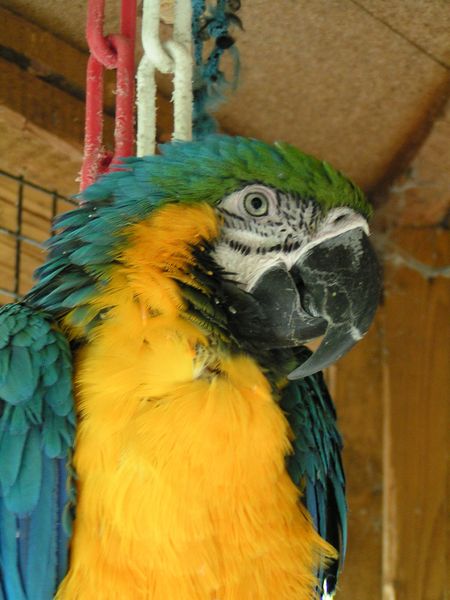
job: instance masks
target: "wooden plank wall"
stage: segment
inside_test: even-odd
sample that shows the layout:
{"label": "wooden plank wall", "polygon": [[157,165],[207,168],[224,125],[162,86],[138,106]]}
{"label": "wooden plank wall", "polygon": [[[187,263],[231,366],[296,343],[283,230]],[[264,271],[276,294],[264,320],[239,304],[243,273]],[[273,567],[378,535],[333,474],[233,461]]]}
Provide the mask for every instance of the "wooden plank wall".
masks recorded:
{"label": "wooden plank wall", "polygon": [[450,358],[450,338],[449,315],[450,282],[446,275],[437,273],[449,260],[449,236],[446,230],[434,227],[422,230],[398,229],[393,232],[392,239],[399,248],[430,268],[430,276],[426,277],[409,264],[397,264],[387,255],[384,265],[385,298],[369,335],[335,367],[334,392],[346,445],[344,457],[347,473],[350,511],[349,524],[349,552],[339,598],[347,600],[444,600],[448,593],[448,522],[449,514],[448,481]]}
{"label": "wooden plank wall", "polygon": [[347,473],[350,511],[348,559],[338,599],[350,600],[445,600],[450,594],[449,567],[449,483],[450,415],[450,239],[448,231],[448,213],[450,205],[450,146],[450,104],[437,118],[428,136],[409,166],[377,200],[379,205],[373,224],[373,238],[382,260],[384,273],[384,298],[374,323],[366,338],[335,366],[332,380],[334,394],[346,443],[344,457]]}
{"label": "wooden plank wall", "polygon": [[[329,377],[346,443],[344,458],[347,472],[350,512],[348,557],[337,600],[445,600],[450,588],[448,578],[448,477],[449,421],[448,409],[450,361],[449,304],[449,237],[442,220],[450,202],[450,188],[444,165],[450,163],[449,139],[450,120],[438,121],[412,167],[423,176],[415,188],[409,181],[405,189],[413,188],[413,195],[398,199],[393,190],[403,183],[402,177],[384,198],[374,225],[374,236],[384,267],[385,294],[383,303],[368,336],[330,371]],[[23,232],[40,242],[49,235],[50,198],[43,192],[27,187],[24,192]],[[12,230],[16,228],[18,182],[0,176],[0,226]],[[12,287],[14,276],[15,243],[11,236],[0,233],[0,287]],[[20,292],[25,292],[31,284],[31,273],[44,256],[36,246],[22,243]],[[65,139],[75,136],[73,130],[66,132]],[[18,53],[27,48],[23,38]],[[31,84],[28,72],[26,78],[27,90]],[[70,208],[62,202],[57,210]]]}
{"label": "wooden plank wall", "polygon": [[[386,266],[386,303],[382,313],[384,448],[383,584],[385,600],[397,598],[415,598],[422,600],[437,600],[445,597],[448,560],[447,539],[447,526],[449,514],[447,479],[449,442],[450,338],[449,300],[450,294],[449,280],[441,276],[427,277],[407,264],[396,265],[388,262]],[[449,239],[447,230],[431,228],[423,231],[399,230],[392,237],[396,245],[423,264],[429,265],[430,269],[442,267],[449,258]]]}

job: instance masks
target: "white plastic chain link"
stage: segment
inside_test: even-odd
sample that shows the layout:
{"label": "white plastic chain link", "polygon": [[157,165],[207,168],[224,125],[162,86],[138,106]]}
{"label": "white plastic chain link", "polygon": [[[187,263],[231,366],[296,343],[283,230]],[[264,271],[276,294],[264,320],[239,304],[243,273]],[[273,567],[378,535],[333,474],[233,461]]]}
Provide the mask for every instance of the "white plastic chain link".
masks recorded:
{"label": "white plastic chain link", "polygon": [[174,0],[174,17],[173,38],[162,44],[159,35],[160,13],[160,0],[143,0],[142,39],[144,54],[140,62],[137,73],[137,156],[154,154],[155,150],[156,130],[156,93],[155,70],[174,74],[174,91],[173,95],[174,109],[174,124],[173,139],[180,140],[190,140],[192,136],[192,76],[193,68],[191,23],[192,13],[191,0]]}

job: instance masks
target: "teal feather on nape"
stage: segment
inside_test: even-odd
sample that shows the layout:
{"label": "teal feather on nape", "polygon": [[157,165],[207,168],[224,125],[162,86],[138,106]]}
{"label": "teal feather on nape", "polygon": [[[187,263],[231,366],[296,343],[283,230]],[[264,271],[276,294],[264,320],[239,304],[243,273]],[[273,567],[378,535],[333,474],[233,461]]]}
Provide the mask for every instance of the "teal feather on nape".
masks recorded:
{"label": "teal feather on nape", "polygon": [[0,598],[7,600],[50,600],[67,569],[67,559],[70,530],[63,526],[63,517],[71,500],[67,492],[70,473],[68,462],[73,445],[75,419],[72,394],[72,366],[70,349],[67,340],[54,326],[47,314],[36,312],[21,304],[7,305],[0,309],[0,365],[8,364],[0,373]]}

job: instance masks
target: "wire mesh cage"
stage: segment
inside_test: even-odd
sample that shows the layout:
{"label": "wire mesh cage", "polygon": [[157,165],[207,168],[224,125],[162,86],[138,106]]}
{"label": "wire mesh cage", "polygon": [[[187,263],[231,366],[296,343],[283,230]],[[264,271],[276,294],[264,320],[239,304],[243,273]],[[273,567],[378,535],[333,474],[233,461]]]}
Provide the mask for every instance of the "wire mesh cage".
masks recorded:
{"label": "wire mesh cage", "polygon": [[76,206],[76,201],[31,182],[20,176],[13,175],[0,169],[0,305],[16,300],[29,290],[33,282],[32,276],[34,271],[43,261],[45,257],[44,241],[51,235],[53,218],[57,215]]}

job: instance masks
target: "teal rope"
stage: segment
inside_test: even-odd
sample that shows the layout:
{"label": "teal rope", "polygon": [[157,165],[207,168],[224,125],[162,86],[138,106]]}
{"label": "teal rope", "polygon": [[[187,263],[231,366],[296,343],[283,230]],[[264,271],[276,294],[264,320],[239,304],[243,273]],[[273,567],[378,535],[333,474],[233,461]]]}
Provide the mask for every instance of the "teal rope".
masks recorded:
{"label": "teal rope", "polygon": [[[224,100],[227,89],[236,89],[239,77],[239,55],[235,45],[235,41],[228,31],[234,27],[242,28],[242,24],[236,13],[240,7],[240,0],[217,0],[214,6],[206,4],[205,0],[192,0],[192,27],[194,46],[194,59],[195,63],[193,93],[194,98],[193,117],[193,139],[199,139],[218,130],[217,120],[211,115]],[[225,52],[229,52],[233,61],[233,73],[229,82],[226,78],[220,67],[221,59]],[[215,43],[208,55],[204,58],[204,42],[210,39]]]}

